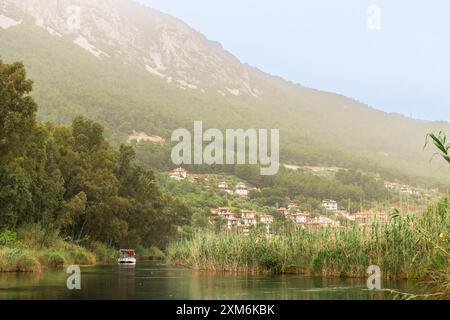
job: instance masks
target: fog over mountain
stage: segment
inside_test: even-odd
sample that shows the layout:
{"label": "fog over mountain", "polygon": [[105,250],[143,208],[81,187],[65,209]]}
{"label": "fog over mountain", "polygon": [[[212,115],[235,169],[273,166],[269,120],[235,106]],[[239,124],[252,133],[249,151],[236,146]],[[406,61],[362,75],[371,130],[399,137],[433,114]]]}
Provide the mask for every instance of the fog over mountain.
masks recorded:
{"label": "fog over mountain", "polygon": [[130,1],[113,0],[55,1],[37,1],[33,0],[13,1],[6,1],[2,4],[4,12],[2,20],[7,28],[9,21],[15,21],[6,15],[11,12],[17,22],[32,16],[36,25],[55,37],[70,38],[72,42],[90,53],[98,59],[117,58],[126,63],[142,68],[168,82],[172,82],[180,87],[201,90],[214,85],[225,94],[237,95],[246,93],[256,97],[259,91],[251,86],[249,74],[250,70],[222,48],[220,44],[208,41],[204,36],[194,30],[178,19],[148,8],[144,8]]}
{"label": "fog over mountain", "polygon": [[437,170],[445,164],[437,160],[430,163],[430,153],[423,150],[425,135],[432,131],[450,131],[450,124],[414,120],[398,115],[378,111],[350,98],[306,88],[270,75],[248,65],[243,64],[216,42],[212,42],[179,19],[126,0],[0,0],[0,58],[7,62],[19,60],[24,62],[35,82],[35,97],[41,108],[40,119],[65,123],[78,114],[86,115],[103,124],[112,143],[125,142],[134,131],[168,138],[173,130],[180,127],[191,128],[194,120],[203,120],[208,127],[227,128],[281,128],[281,158],[283,162],[295,165],[337,166],[359,168],[393,178],[426,182],[430,178],[446,182]]}

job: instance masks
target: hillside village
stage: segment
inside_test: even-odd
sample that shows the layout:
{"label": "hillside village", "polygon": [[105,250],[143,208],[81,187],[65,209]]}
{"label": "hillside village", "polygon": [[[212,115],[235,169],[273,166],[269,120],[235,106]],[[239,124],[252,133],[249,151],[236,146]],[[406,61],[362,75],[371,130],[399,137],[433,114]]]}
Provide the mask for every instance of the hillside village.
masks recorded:
{"label": "hillside village", "polygon": [[[351,214],[336,201],[332,199],[323,199],[320,211],[309,212],[297,201],[288,202],[286,207],[269,207],[262,210],[252,210],[229,207],[223,207],[211,208],[209,218],[211,223],[221,223],[223,229],[228,231],[248,235],[253,229],[260,229],[269,234],[274,234],[274,224],[288,223],[295,227],[306,228],[350,228],[357,226],[362,228],[370,226],[375,222],[381,224],[390,222],[390,212],[379,208],[367,209],[362,208],[359,212]],[[206,187],[233,199],[244,201],[248,200],[251,191],[260,192],[260,190],[249,186],[243,182],[230,183],[225,181],[221,181],[215,184],[209,181],[205,181]],[[428,195],[439,192],[436,190],[428,191],[401,184],[386,181],[385,186],[390,192],[413,196]],[[203,179],[198,175],[191,175],[184,169],[180,167],[169,173],[170,180],[198,182]],[[394,204],[392,210],[398,206]]]}
{"label": "hillside village", "polygon": [[[211,217],[213,218],[222,217],[225,221],[227,229],[231,231],[236,231],[243,234],[249,234],[251,230],[256,228],[262,225],[267,234],[271,234],[271,227],[274,222],[274,216],[270,214],[257,212],[252,210],[242,210],[238,213],[231,208],[227,208],[223,208],[211,209]],[[311,228],[320,227],[339,227],[341,223],[325,216],[321,216],[312,218],[310,214],[301,212],[296,209],[297,205],[293,205],[288,208],[281,208],[276,210],[283,214],[285,219],[293,223],[294,225]]]}

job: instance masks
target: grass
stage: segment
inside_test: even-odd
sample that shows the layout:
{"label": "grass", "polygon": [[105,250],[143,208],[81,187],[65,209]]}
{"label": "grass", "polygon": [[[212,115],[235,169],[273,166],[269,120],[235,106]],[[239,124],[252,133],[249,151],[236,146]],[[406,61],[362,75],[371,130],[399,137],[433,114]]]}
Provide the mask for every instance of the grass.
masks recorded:
{"label": "grass", "polygon": [[39,250],[28,249],[21,246],[12,248],[6,247],[0,247],[0,272],[40,272],[46,268],[62,268],[71,265],[92,265],[96,263],[96,259],[94,254],[89,252],[85,249],[74,245],[71,245],[59,248],[46,248]]}
{"label": "grass", "polygon": [[0,250],[0,272],[39,272],[42,270],[42,266],[37,258],[34,253],[26,249],[18,248],[12,248],[2,247]]}
{"label": "grass", "polygon": [[299,228],[294,231],[287,231],[282,235],[267,237],[260,233],[254,233],[249,236],[225,233],[218,235],[211,233],[199,233],[192,239],[174,243],[168,249],[167,257],[169,264],[204,270],[255,273],[293,273],[313,275],[343,277],[366,277],[367,266],[379,265],[385,278],[430,279],[430,272],[443,272],[450,265],[449,258],[441,250],[448,250],[450,243],[448,235],[450,226],[448,203],[446,202],[445,210],[437,212],[433,206],[424,215],[399,217],[391,220],[388,224],[375,224],[367,228],[326,228],[313,230]]}
{"label": "grass", "polygon": [[96,259],[95,255],[84,248],[70,244],[66,243],[63,246],[55,248],[48,248],[38,251],[37,253],[39,261],[43,266],[50,268],[58,268],[65,267],[71,265],[92,265],[96,264]]}
{"label": "grass", "polygon": [[55,234],[50,235],[44,243],[42,240],[42,229],[37,225],[29,225],[20,229],[18,233],[7,231],[0,233],[0,272],[40,272],[46,268],[60,268],[72,265],[95,265],[97,260],[95,254],[82,247],[64,241]]}
{"label": "grass", "polygon": [[99,242],[94,242],[92,243],[91,243],[89,248],[94,254],[98,262],[98,263],[105,264],[115,263],[116,262],[118,257],[118,253],[117,250],[108,247],[104,244]]}
{"label": "grass", "polygon": [[[56,238],[48,246],[41,248],[37,245],[41,241],[34,241],[36,232],[28,233],[34,235],[22,241],[17,240],[17,234],[8,231],[0,234],[0,272],[40,272],[46,268],[63,268],[72,265],[94,265],[97,263],[106,264],[115,263],[118,257],[117,250],[110,248],[103,244],[98,242],[94,242],[89,245],[89,250],[71,243]],[[138,248],[138,253],[143,259],[162,260],[166,257],[160,249],[152,247],[147,249],[142,248]]]}

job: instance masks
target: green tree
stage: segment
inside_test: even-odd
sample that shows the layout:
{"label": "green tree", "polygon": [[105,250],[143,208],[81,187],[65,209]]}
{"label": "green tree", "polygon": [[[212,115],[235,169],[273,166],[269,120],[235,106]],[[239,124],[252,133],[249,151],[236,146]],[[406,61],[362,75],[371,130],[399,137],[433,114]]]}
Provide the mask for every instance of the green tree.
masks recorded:
{"label": "green tree", "polygon": [[19,157],[25,156],[29,142],[36,124],[35,115],[37,110],[37,106],[33,99],[28,95],[32,89],[32,81],[26,78],[26,72],[22,63],[4,64],[0,59],[0,164],[4,164]]}
{"label": "green tree", "polygon": [[99,241],[114,247],[126,244],[164,247],[169,241],[178,237],[180,228],[191,223],[191,211],[187,206],[159,190],[153,172],[138,166],[135,161],[135,152],[132,146],[122,145],[118,151],[112,148],[103,135],[104,130],[102,126],[84,117],[75,117],[71,126],[44,124],[35,121],[37,106],[29,95],[32,88],[32,82],[26,79],[26,73],[22,63],[4,64],[0,62],[0,230],[6,229],[15,230],[23,224],[29,223],[38,225],[43,232],[42,245],[46,243],[49,235],[59,232],[62,237],[74,241]]}
{"label": "green tree", "polygon": [[28,158],[29,147],[34,136],[36,126],[35,115],[37,107],[32,98],[28,95],[32,89],[32,81],[26,79],[25,67],[20,63],[4,64],[0,59],[0,229],[12,229],[17,227],[20,222],[28,218],[27,215],[34,211],[33,196],[34,182],[29,170],[31,163]]}

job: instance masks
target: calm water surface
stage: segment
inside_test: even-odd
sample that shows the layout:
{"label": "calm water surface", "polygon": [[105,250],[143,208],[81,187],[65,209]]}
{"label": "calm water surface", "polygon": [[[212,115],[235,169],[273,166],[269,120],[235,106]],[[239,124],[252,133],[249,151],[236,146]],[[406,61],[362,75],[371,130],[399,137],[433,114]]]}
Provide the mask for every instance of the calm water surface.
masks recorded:
{"label": "calm water surface", "polygon": [[[389,293],[368,291],[365,286],[365,279],[335,279],[294,275],[258,276],[222,274],[215,274],[168,267],[162,264],[150,262],[143,262],[134,267],[123,267],[115,265],[88,267],[82,267],[81,290],[69,291],[66,286],[68,276],[63,270],[47,271],[39,275],[33,274],[10,274],[0,273],[0,299],[135,299],[168,300],[188,299],[237,300],[257,299],[266,300],[284,300],[293,299],[297,300],[316,299],[393,299]],[[414,283],[401,282],[383,283],[384,287],[400,290],[410,290]]]}

